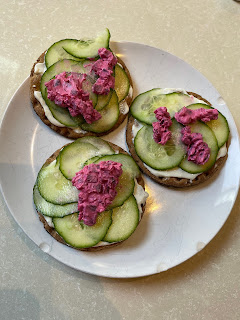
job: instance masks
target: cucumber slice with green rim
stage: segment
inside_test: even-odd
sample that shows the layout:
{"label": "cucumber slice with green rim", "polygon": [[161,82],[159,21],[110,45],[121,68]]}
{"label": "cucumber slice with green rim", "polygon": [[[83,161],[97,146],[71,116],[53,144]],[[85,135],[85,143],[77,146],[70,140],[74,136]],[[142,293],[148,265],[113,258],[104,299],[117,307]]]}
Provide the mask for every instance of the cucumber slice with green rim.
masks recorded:
{"label": "cucumber slice with green rim", "polygon": [[40,89],[43,96],[44,98],[45,92],[45,87],[46,89],[45,83],[47,82],[57,75],[65,71],[67,72],[71,72],[84,73],[84,69],[81,62],[75,60],[71,60],[65,59],[57,62],[47,69],[42,76],[41,80]]}
{"label": "cucumber slice with green rim", "polygon": [[103,240],[110,243],[115,242],[119,242],[125,240],[130,237],[130,235],[134,232],[138,225],[139,221],[139,212],[136,200],[134,196],[132,195],[124,202],[122,206],[113,209],[112,216],[112,223],[109,228],[107,233]]}
{"label": "cucumber slice with green rim", "polygon": [[38,190],[37,184],[36,186],[35,184],[33,191],[33,197],[34,203],[38,212],[39,212],[46,216],[53,217],[63,217],[70,214],[74,213],[78,211],[78,203],[73,203],[62,205],[57,205],[46,201],[41,195]]}
{"label": "cucumber slice with green rim", "polygon": [[47,201],[56,204],[60,205],[69,203],[78,202],[78,190],[73,186],[71,182],[64,177],[59,169],[58,165],[56,165],[56,161],[54,161],[47,166],[44,166],[39,172],[37,179],[37,184],[40,195]]}
{"label": "cucumber slice with green rim", "polygon": [[116,94],[115,91],[114,91],[108,105],[98,112],[101,114],[102,118],[96,121],[91,124],[83,123],[81,126],[82,129],[86,131],[92,131],[90,132],[100,133],[105,132],[111,129],[117,122],[120,114],[119,109],[118,99]]}
{"label": "cucumber slice with green rim", "polygon": [[132,116],[138,120],[147,124],[152,124],[156,119],[154,112],[157,108],[162,107],[166,107],[171,117],[183,107],[191,104],[192,100],[190,96],[180,92],[175,92],[167,94],[163,94],[163,89],[153,89],[137,96],[134,100],[130,109]]}
{"label": "cucumber slice with green rim", "polygon": [[[74,72],[78,73],[83,74],[85,73],[85,69],[83,67],[82,63],[74,60],[69,60],[65,59],[57,62],[48,69],[45,72],[42,76],[41,81],[40,88],[42,95],[45,100],[46,96],[46,88],[45,83],[52,79],[53,78],[58,74],[62,73],[63,72]],[[92,86],[94,82],[94,80],[89,76],[88,75],[85,81],[83,81],[82,86],[83,90],[89,93],[89,99],[92,100],[93,105],[94,107],[97,103],[97,96],[96,94],[92,92]]]}
{"label": "cucumber slice with green rim", "polygon": [[132,157],[126,154],[115,154],[111,155],[107,155],[103,156],[96,161],[95,162],[95,163],[99,163],[101,161],[114,161],[122,164],[122,169],[129,172],[128,173],[129,175],[134,178],[138,177],[140,175],[140,171],[139,168],[135,162]]}
{"label": "cucumber slice with green rim", "polygon": [[146,164],[152,168],[158,170],[165,170],[173,168],[179,165],[184,157],[186,153],[186,149],[181,140],[181,129],[184,127],[173,118],[173,122],[169,129],[172,133],[172,138],[164,145],[159,144],[154,141],[153,136],[153,130],[152,126],[144,125],[138,132],[135,138],[134,143],[136,152],[141,160]]}
{"label": "cucumber slice with green rim", "polygon": [[85,161],[94,156],[98,155],[99,152],[100,154],[100,150],[96,147],[89,143],[83,142],[79,139],[74,142],[66,146],[61,150],[60,155],[60,164],[59,168],[64,177],[70,180],[75,176],[76,172],[80,171],[83,167],[83,165]]}
{"label": "cucumber slice with green rim", "polygon": [[54,43],[47,51],[45,55],[45,64],[47,68],[48,68],[55,63],[61,60],[66,59],[71,59],[79,61],[80,59],[77,58],[67,53],[63,48],[63,46],[67,44],[69,41],[74,42],[74,41],[77,42],[77,40],[69,39],[64,39]]}
{"label": "cucumber slice with green rim", "polygon": [[106,95],[98,95],[98,99],[97,104],[95,108],[98,111],[102,110],[103,108],[107,106],[108,102],[109,103],[112,96],[113,90],[109,90],[111,91]]}
{"label": "cucumber slice with green rim", "polygon": [[113,208],[122,205],[125,200],[134,192],[134,188],[135,184],[134,179],[140,175],[140,172],[138,167],[135,162],[129,155],[121,154],[115,154],[111,155],[103,156],[93,163],[98,163],[102,161],[114,161],[122,164],[122,168],[123,172],[119,179],[119,182],[116,189],[117,190],[117,194],[113,201],[109,206],[107,209]]}
{"label": "cucumber slice with green rim", "polygon": [[117,186],[116,189],[117,193],[116,196],[112,202],[107,208],[108,210],[113,208],[121,206],[129,197],[132,193],[133,195],[135,183],[133,178],[129,175],[129,172],[123,169],[123,171],[120,177],[119,176],[119,181]]}
{"label": "cucumber slice with green rim", "polygon": [[108,29],[105,29],[101,34],[94,39],[85,39],[79,40],[76,42],[75,40],[71,41],[68,41],[63,47],[66,52],[75,57],[80,58],[93,58],[98,56],[98,49],[103,48],[109,48],[110,33]]}
{"label": "cucumber slice with green rim", "polygon": [[218,145],[216,137],[211,128],[202,122],[198,121],[196,123],[188,125],[191,127],[191,132],[200,133],[201,133],[203,137],[203,141],[205,141],[208,145],[210,149],[210,157],[208,161],[203,165],[198,165],[191,161],[187,161],[187,155],[180,164],[179,167],[185,171],[189,172],[190,173],[200,173],[204,172],[208,170],[215,164],[219,148]]}
{"label": "cucumber slice with green rim", "polygon": [[111,216],[113,211],[104,211],[98,215],[97,221],[95,225],[91,226],[86,226],[83,222],[78,220],[78,212],[71,215],[66,216],[62,218],[53,218],[53,222],[55,229],[58,233],[64,240],[67,243],[73,247],[78,248],[85,248],[92,247],[98,244],[105,236],[110,226],[112,221]]}
{"label": "cucumber slice with green rim", "polygon": [[50,111],[55,119],[67,127],[79,127],[84,121],[83,117],[80,115],[76,117],[73,118],[70,114],[67,108],[64,108],[57,105],[52,101],[47,98],[47,90],[45,87],[45,96],[43,97]]}
{"label": "cucumber slice with green rim", "polygon": [[[229,128],[228,123],[226,119],[219,110],[218,113],[218,119],[216,120],[212,120],[208,122],[204,123],[207,125],[211,128],[215,135],[217,139],[219,148],[223,146],[227,141],[229,137]],[[189,109],[194,110],[201,108],[208,109],[213,109],[212,107],[205,104],[197,103],[198,104],[193,104],[188,106]]]}
{"label": "cucumber slice with green rim", "polygon": [[128,77],[125,71],[121,66],[117,64],[115,67],[115,86],[114,88],[117,94],[119,101],[119,102],[126,98],[127,94],[128,96],[130,86],[130,82]]}
{"label": "cucumber slice with green rim", "polygon": [[68,179],[72,179],[78,171],[82,169],[86,161],[91,158],[97,156],[101,156],[114,153],[114,152],[107,142],[97,137],[84,137],[78,139],[72,143],[66,146],[61,150],[60,155],[60,170],[64,176]]}
{"label": "cucumber slice with green rim", "polygon": [[92,136],[87,136],[80,138],[79,141],[89,143],[91,144],[100,150],[100,156],[109,154],[114,154],[114,150],[111,147],[108,142],[100,138]]}

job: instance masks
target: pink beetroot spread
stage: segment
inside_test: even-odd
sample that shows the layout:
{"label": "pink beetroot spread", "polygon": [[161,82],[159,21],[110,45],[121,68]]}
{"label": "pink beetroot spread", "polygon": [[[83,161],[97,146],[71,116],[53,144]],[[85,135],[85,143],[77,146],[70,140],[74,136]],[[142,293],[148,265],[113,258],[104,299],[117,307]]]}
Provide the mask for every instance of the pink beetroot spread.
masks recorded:
{"label": "pink beetroot spread", "polygon": [[211,120],[216,120],[218,117],[218,111],[215,109],[207,109],[201,108],[194,110],[189,109],[185,107],[183,107],[180,111],[175,113],[175,119],[180,123],[184,125],[187,125],[195,122],[198,120],[200,120],[204,122],[207,122]]}
{"label": "pink beetroot spread", "polygon": [[98,52],[100,59],[97,60],[92,66],[91,70],[95,72],[98,77],[97,81],[94,84],[92,88],[93,92],[100,95],[107,95],[112,87],[113,90],[115,83],[115,79],[113,76],[113,69],[117,62],[117,58],[112,54],[112,52],[104,48],[99,48]]}
{"label": "pink beetroot spread", "polygon": [[210,156],[210,149],[207,144],[207,143],[203,141],[203,138],[201,133],[191,133],[191,129],[190,126],[186,126],[181,130],[182,136],[181,140],[186,146],[187,144],[187,151],[188,161],[191,161],[199,165],[201,165],[205,164],[208,160]]}
{"label": "pink beetroot spread", "polygon": [[165,107],[160,107],[154,111],[156,119],[158,120],[158,122],[154,122],[152,123],[153,127],[153,136],[154,140],[156,143],[164,145],[170,139],[172,135],[170,130],[169,129],[170,125],[171,127],[172,121],[170,115],[167,111],[167,108]]}
{"label": "pink beetroot spread", "polygon": [[73,72],[71,73],[62,72],[53,79],[45,83],[48,93],[48,98],[56,104],[62,107],[68,108],[70,115],[74,117],[80,115],[82,115],[87,123],[91,123],[100,119],[101,115],[98,111],[93,108],[92,102],[89,98],[89,93],[85,92],[82,88],[82,84],[86,79],[87,75]]}
{"label": "pink beetroot spread", "polygon": [[75,175],[72,180],[72,184],[79,190],[79,194],[78,207],[79,215],[78,219],[83,221],[86,225],[91,226],[95,224],[97,219],[98,213],[102,212],[111,204],[117,193],[116,188],[119,181],[119,178],[122,173],[122,164],[112,161],[102,161],[97,164],[90,164],[86,166]]}

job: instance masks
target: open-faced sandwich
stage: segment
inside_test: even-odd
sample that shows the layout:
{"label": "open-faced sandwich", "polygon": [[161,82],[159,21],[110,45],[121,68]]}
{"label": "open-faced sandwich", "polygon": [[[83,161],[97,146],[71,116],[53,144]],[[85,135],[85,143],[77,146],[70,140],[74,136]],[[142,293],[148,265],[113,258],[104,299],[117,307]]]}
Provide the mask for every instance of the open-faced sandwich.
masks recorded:
{"label": "open-faced sandwich", "polygon": [[41,221],[48,232],[58,241],[74,248],[82,250],[94,250],[108,248],[125,240],[135,231],[143,215],[148,194],[144,191],[144,183],[139,169],[132,157],[120,147],[97,137],[88,136],[80,138],[58,150],[48,158],[38,174],[33,193],[34,202]]}
{"label": "open-faced sandwich", "polygon": [[141,169],[145,173],[158,183],[170,186],[177,187],[193,186],[209,179],[215,172],[219,170],[227,157],[227,147],[229,136],[229,127],[226,118],[217,110],[213,108],[209,102],[197,94],[180,89],[158,89],[158,88],[143,93],[137,96],[131,105],[126,134],[128,147],[134,159]]}
{"label": "open-faced sandwich", "polygon": [[89,135],[98,136],[104,135],[116,129],[123,121],[127,115],[129,110],[129,106],[132,100],[132,81],[128,70],[123,61],[114,54],[109,47],[110,33],[106,28],[96,39],[80,40],[67,39],[61,40],[53,44],[46,52],[42,53],[33,66],[30,77],[30,98],[34,109],[37,114],[45,124],[58,133],[66,137],[73,139]]}

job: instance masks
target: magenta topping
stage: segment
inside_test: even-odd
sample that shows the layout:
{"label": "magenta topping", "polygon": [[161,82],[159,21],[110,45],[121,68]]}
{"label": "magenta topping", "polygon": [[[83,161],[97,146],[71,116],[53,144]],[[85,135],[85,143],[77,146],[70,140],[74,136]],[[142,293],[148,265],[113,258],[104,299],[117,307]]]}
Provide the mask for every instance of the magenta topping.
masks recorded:
{"label": "magenta topping", "polygon": [[122,173],[122,164],[112,161],[102,161],[97,164],[91,164],[86,166],[75,175],[72,180],[72,183],[79,191],[78,207],[79,215],[78,219],[82,221],[87,225],[91,226],[95,224],[98,214],[106,210],[107,207],[111,204],[115,197],[117,193],[116,188],[119,181],[119,178]]}
{"label": "magenta topping", "polygon": [[194,110],[189,109],[185,107],[183,107],[180,111],[175,113],[175,119],[180,123],[184,125],[187,125],[195,122],[198,120],[200,120],[204,122],[207,122],[211,120],[216,120],[218,117],[218,111],[215,109],[209,109],[201,108]]}
{"label": "magenta topping", "polygon": [[87,76],[86,74],[74,73],[75,72],[70,73],[62,72],[53,79],[45,83],[47,90],[48,94],[48,98],[55,103],[55,104],[68,109],[70,114],[74,117],[80,115],[82,115],[87,123],[91,123],[100,119],[101,115],[98,111],[93,108],[92,102],[89,98],[89,93],[84,91],[82,88],[83,82],[86,80]]}
{"label": "magenta topping", "polygon": [[153,129],[153,136],[154,140],[156,143],[164,145],[170,139],[172,135],[169,129],[170,125],[171,127],[172,121],[170,115],[167,111],[167,108],[165,107],[160,107],[154,111],[156,119],[158,120],[158,122],[154,122],[152,123]]}
{"label": "magenta topping", "polygon": [[95,83],[92,88],[94,93],[102,95],[106,95],[109,93],[110,89],[113,89],[115,84],[115,79],[113,76],[113,69],[117,62],[117,58],[112,54],[112,52],[104,48],[99,48],[98,53],[100,57],[92,66],[91,70],[95,72],[98,77],[99,77]]}
{"label": "magenta topping", "polygon": [[210,149],[207,144],[207,143],[203,141],[203,139],[202,134],[198,133],[191,133],[191,129],[190,126],[186,126],[181,130],[182,136],[181,140],[186,146],[187,144],[187,153],[188,161],[192,161],[198,165],[202,165],[206,163],[209,159],[210,155]]}

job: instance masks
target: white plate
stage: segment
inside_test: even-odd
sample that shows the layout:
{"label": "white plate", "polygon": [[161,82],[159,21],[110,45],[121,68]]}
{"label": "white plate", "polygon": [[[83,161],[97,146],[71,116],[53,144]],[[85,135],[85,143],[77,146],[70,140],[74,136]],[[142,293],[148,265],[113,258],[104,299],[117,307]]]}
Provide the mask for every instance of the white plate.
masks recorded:
{"label": "white plate", "polygon": [[[226,220],[234,203],[239,187],[240,165],[240,157],[238,133],[233,119],[227,107],[216,90],[207,79],[192,67],[178,58],[161,50],[141,44],[122,42],[114,42],[111,47],[125,62],[129,68],[134,82],[135,95],[155,87],[168,87],[181,88],[198,93],[207,99],[227,117],[231,131],[231,142],[228,159],[224,167],[214,180],[201,186],[185,190],[172,190],[156,184],[146,177],[147,190],[150,195],[147,205],[146,213],[136,232],[125,242],[117,247],[93,253],[89,252],[80,252],[61,244],[53,239],[44,229],[38,218],[33,205],[32,196],[32,189],[38,172],[41,166],[50,155],[69,140],[58,135],[41,122],[32,109],[29,99],[29,78],[22,84],[12,99],[9,104],[1,126],[0,143],[1,147],[0,160],[0,178],[2,191],[10,211],[17,222],[28,236],[42,249],[56,259],[73,268],[92,274],[101,276],[122,278],[144,276],[160,272],[175,266],[191,257],[211,240],[215,236]],[[118,131],[104,137],[108,140],[116,143],[126,149],[125,136],[125,122]]]}

